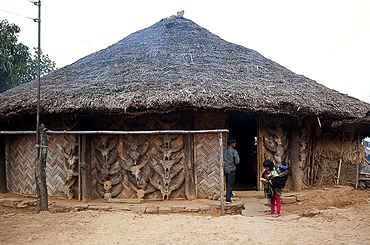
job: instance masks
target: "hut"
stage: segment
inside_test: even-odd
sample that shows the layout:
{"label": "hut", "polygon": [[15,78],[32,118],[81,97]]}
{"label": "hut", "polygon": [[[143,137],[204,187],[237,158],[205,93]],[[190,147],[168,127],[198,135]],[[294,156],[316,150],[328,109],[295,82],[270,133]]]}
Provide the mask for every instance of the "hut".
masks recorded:
{"label": "hut", "polygon": [[[220,157],[219,131],[205,131],[201,134],[197,130],[227,129],[228,133],[223,133],[223,145],[228,136],[236,138],[241,163],[237,170],[235,187],[241,190],[260,190],[259,180],[264,159],[271,159],[277,164],[284,160],[289,164],[290,176],[287,188],[298,190],[316,185],[355,184],[364,153],[359,139],[370,132],[370,104],[330,89],[304,76],[296,74],[253,50],[226,41],[180,15],[166,18],[147,28],[134,33],[105,49],[87,56],[41,78],[41,121],[49,132],[50,140],[48,147],[46,167],[48,195],[85,199],[104,198],[141,198],[145,199],[212,198],[220,191]],[[0,94],[0,159],[1,189],[31,195],[36,192],[34,175],[36,106],[37,82],[33,81]],[[163,130],[188,130],[194,133],[169,133]]]}

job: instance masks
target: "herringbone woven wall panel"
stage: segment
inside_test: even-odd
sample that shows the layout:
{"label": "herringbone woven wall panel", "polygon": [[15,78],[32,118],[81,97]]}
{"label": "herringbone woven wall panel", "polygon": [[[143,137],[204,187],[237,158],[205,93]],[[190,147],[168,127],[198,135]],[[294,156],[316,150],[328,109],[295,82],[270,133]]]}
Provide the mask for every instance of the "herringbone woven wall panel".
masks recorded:
{"label": "herringbone woven wall panel", "polygon": [[34,167],[35,161],[35,135],[16,135],[6,136],[5,150],[6,152],[5,157],[6,167],[7,187],[9,191],[25,194],[29,194],[33,195],[36,194],[35,173]]}
{"label": "herringbone woven wall panel", "polygon": [[[34,195],[36,194],[35,174],[35,135],[15,135],[6,137],[6,164],[7,186],[9,191],[13,191],[18,193]],[[53,136],[50,140],[47,157],[46,168],[46,179],[49,196],[65,196],[63,192],[66,174],[64,170],[64,165],[63,147],[66,143],[66,139],[61,136]]]}
{"label": "herringbone woven wall panel", "polygon": [[197,190],[198,198],[206,198],[211,197],[218,193],[220,189],[220,166],[219,162],[220,152],[219,145],[218,134],[199,134],[195,136],[196,148],[196,160],[195,164],[196,166],[197,186]]}
{"label": "herringbone woven wall panel", "polygon": [[48,148],[46,167],[45,172],[46,170],[46,177],[48,192],[48,196],[60,196],[67,197],[63,191],[65,184],[66,176],[66,172],[64,168],[65,158],[63,152],[65,147],[69,141],[72,141],[75,136],[71,135],[66,136],[60,135],[52,135]]}

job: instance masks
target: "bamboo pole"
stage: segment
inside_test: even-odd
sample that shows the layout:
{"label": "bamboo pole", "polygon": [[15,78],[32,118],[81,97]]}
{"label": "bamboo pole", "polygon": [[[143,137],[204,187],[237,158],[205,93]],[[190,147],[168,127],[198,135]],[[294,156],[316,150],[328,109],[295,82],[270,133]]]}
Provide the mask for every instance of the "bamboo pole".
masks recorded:
{"label": "bamboo pole", "polygon": [[36,134],[36,131],[0,131],[0,134],[3,135],[10,135],[25,134]]}
{"label": "bamboo pole", "polygon": [[342,142],[341,147],[341,149],[339,163],[338,170],[338,174],[336,182],[336,185],[340,184],[339,183],[340,176],[341,172],[341,168],[343,156],[343,152],[344,138],[345,134],[343,130]]}
{"label": "bamboo pole", "polygon": [[226,129],[217,129],[215,130],[163,130],[143,131],[49,131],[46,133],[51,134],[122,134],[126,135],[131,134],[202,134],[211,133],[230,132]]}
{"label": "bamboo pole", "polygon": [[221,216],[223,216],[225,215],[224,192],[224,177],[223,160],[223,151],[222,136],[222,132],[219,132],[219,137],[220,155],[220,160],[219,158],[220,166],[220,200]]}
{"label": "bamboo pole", "polygon": [[[124,135],[133,134],[198,134],[217,133],[221,132],[223,133],[227,133],[230,131],[226,129],[216,129],[214,130],[164,130],[142,131],[53,131],[51,130],[47,131],[47,134],[126,134]],[[0,134],[10,134],[8,135],[17,134],[36,134],[36,131],[0,131]]]}

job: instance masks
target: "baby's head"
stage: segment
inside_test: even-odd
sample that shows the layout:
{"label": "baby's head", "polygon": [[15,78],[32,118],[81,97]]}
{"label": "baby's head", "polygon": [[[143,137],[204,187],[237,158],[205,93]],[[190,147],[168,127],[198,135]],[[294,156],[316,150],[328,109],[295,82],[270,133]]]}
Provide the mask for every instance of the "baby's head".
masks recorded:
{"label": "baby's head", "polygon": [[279,165],[279,168],[281,172],[285,172],[288,168],[288,164],[284,161]]}

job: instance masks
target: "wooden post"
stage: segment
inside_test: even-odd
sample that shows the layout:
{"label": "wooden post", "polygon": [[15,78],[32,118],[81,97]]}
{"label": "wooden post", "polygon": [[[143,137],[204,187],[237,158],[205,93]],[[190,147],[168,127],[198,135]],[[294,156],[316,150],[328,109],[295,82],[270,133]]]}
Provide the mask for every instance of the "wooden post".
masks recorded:
{"label": "wooden post", "polygon": [[7,187],[6,178],[6,174],[5,155],[5,135],[0,135],[0,193],[4,193],[8,192]]}
{"label": "wooden post", "polygon": [[184,135],[184,140],[185,160],[184,164],[185,178],[185,193],[186,197],[188,200],[192,200],[196,199],[196,193],[194,165],[193,150],[194,152],[194,145],[192,144],[193,140],[193,135],[191,134],[186,134],[188,135]]}
{"label": "wooden post", "polygon": [[219,158],[220,166],[220,200],[221,216],[223,216],[225,215],[224,190],[224,177],[223,160],[223,149],[222,138],[222,134],[223,133],[219,132],[219,136],[220,154],[220,160]]}
{"label": "wooden post", "polygon": [[81,135],[79,135],[77,136],[78,142],[78,168],[77,166],[78,172],[77,180],[78,182],[78,200],[82,200],[82,186],[81,181],[82,183],[81,176],[81,158]]}
{"label": "wooden post", "polygon": [[313,179],[314,174],[315,156],[315,152],[316,134],[316,125],[314,124],[313,123],[311,136],[312,137],[311,141],[311,145],[309,149],[311,150],[309,151],[310,157],[310,167],[309,172],[310,170],[309,179],[309,186],[312,186],[314,183],[314,177]]}
{"label": "wooden post", "polygon": [[79,161],[80,168],[81,188],[82,196],[82,200],[86,202],[86,201],[91,200],[92,196],[92,184],[91,163],[91,135],[80,135],[79,149],[80,163]]}
{"label": "wooden post", "polygon": [[49,141],[49,137],[46,132],[46,129],[42,123],[39,128],[39,139],[40,145],[36,145],[36,149],[35,170],[36,189],[37,195],[37,211],[38,213],[42,211],[48,211],[48,197],[46,181],[46,174],[45,169],[46,165],[47,153]]}
{"label": "wooden post", "polygon": [[291,131],[290,154],[291,164],[290,162],[292,174],[292,179],[293,187],[295,191],[298,191],[302,190],[302,177],[303,173],[299,165],[299,157],[300,153],[299,148],[299,122],[297,118],[293,118],[291,127]]}
{"label": "wooden post", "polygon": [[357,130],[358,135],[357,140],[357,154],[358,158],[357,156],[356,171],[356,178],[355,189],[357,189],[359,184],[359,180],[360,168],[360,145],[359,130]]}
{"label": "wooden post", "polygon": [[260,178],[262,174],[263,155],[262,154],[263,141],[262,130],[262,120],[260,115],[259,117],[259,122],[257,134],[257,184],[256,182],[257,190],[259,191],[263,189],[262,182],[261,184]]}
{"label": "wooden post", "polygon": [[[185,194],[187,199],[189,200],[193,200],[197,198],[196,185],[195,175],[194,152],[194,135],[190,133],[183,135],[184,148],[185,154],[184,168],[185,176]],[[193,122],[194,122],[192,113],[187,113],[185,116],[185,125],[186,129],[190,130],[194,128]]]}

